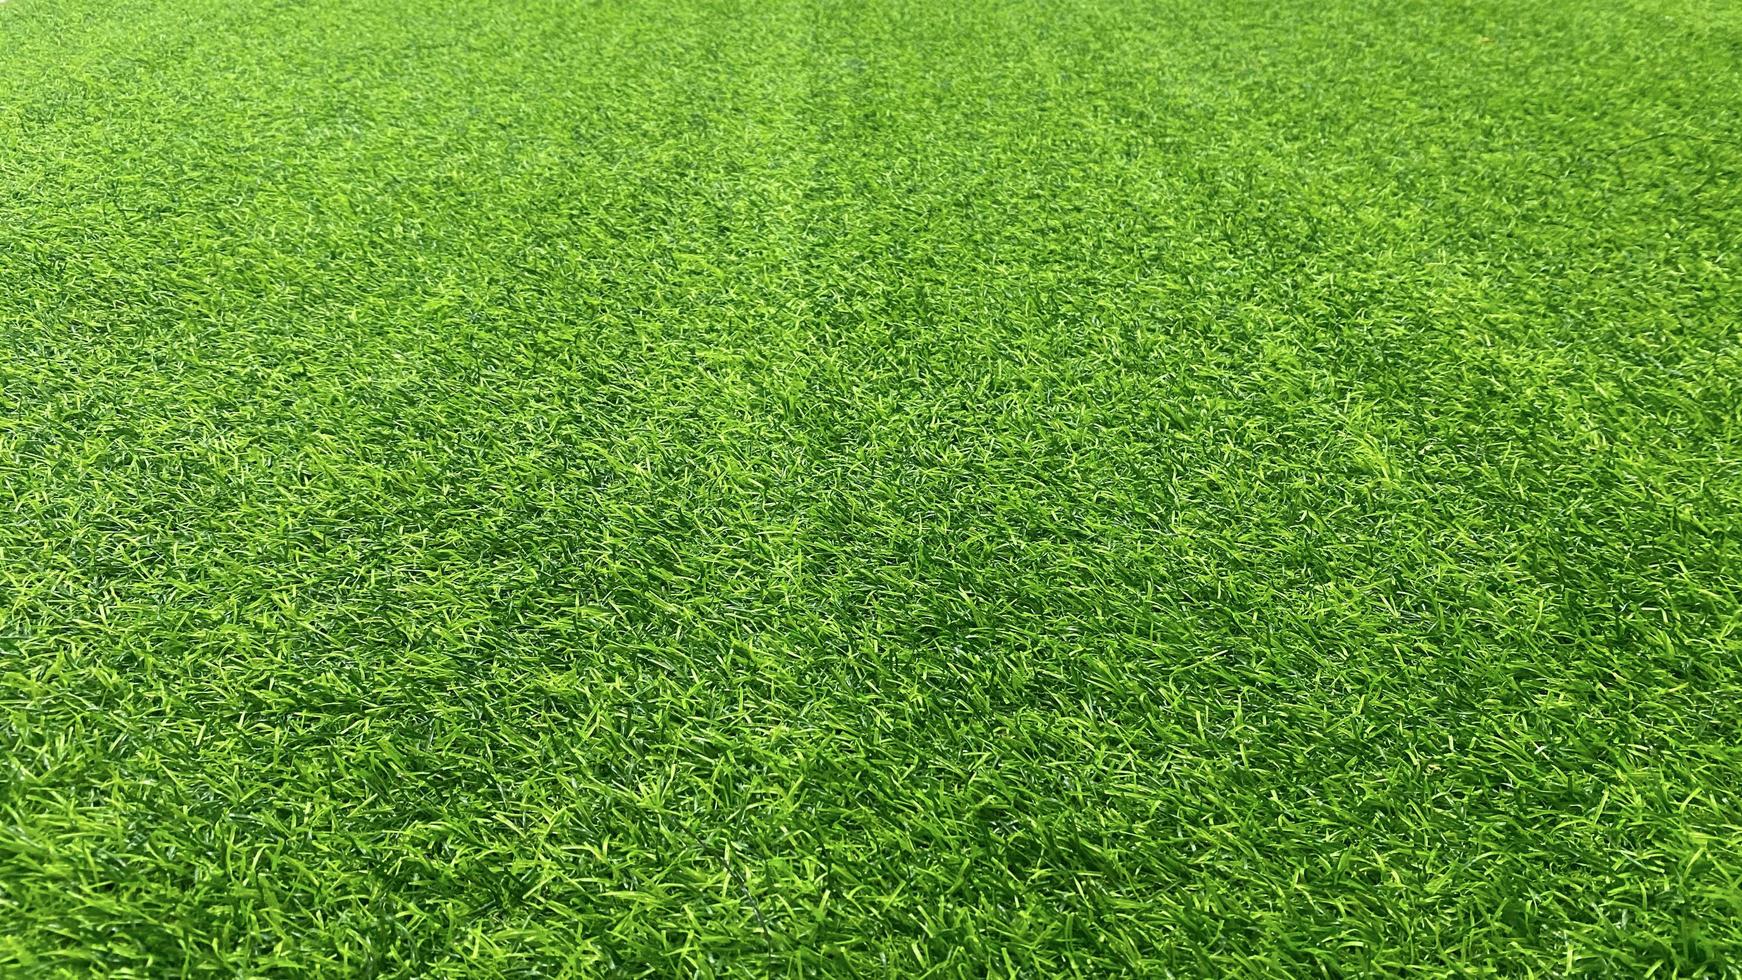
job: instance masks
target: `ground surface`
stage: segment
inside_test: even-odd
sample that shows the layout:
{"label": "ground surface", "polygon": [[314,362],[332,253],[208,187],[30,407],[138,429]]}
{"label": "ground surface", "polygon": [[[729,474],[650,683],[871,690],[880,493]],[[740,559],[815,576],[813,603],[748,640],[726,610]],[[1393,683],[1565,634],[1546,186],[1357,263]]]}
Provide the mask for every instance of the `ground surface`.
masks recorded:
{"label": "ground surface", "polygon": [[0,976],[1104,975],[1738,975],[1742,955],[1742,12],[1718,0],[1538,2],[563,2],[11,0],[0,23]]}

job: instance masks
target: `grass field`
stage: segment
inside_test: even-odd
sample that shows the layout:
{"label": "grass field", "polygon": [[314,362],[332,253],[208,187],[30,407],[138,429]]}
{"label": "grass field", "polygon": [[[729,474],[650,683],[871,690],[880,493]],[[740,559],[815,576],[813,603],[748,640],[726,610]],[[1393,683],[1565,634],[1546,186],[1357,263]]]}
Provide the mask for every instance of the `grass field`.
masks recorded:
{"label": "grass field", "polygon": [[765,2],[8,0],[0,20],[0,977],[1105,976],[1742,977],[1742,10],[1729,0],[769,0]]}

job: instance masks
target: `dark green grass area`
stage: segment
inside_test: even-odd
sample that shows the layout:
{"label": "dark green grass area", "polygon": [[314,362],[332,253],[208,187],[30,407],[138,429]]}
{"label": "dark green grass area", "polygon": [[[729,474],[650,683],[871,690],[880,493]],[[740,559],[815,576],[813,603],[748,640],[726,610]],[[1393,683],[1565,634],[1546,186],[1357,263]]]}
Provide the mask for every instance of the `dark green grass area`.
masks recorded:
{"label": "dark green grass area", "polygon": [[768,2],[8,0],[0,20],[0,977],[1083,976],[1742,976],[1742,16],[1730,1],[772,0]]}

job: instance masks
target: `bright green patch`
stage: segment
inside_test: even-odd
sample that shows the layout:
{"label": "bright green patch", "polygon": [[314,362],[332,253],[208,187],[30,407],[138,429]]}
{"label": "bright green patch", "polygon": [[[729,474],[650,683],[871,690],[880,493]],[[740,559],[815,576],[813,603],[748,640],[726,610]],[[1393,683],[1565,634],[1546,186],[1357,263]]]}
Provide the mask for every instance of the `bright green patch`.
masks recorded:
{"label": "bright green patch", "polygon": [[1721,1],[1017,0],[298,2],[11,0],[0,19],[0,976],[1738,976],[1742,959],[1742,21]]}

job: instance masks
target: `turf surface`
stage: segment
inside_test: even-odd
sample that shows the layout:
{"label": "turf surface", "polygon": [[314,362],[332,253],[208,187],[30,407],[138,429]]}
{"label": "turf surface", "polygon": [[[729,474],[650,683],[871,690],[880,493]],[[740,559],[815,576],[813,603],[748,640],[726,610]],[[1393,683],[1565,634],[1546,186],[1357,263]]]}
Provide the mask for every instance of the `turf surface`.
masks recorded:
{"label": "turf surface", "polygon": [[10,0],[0,24],[0,976],[1739,976],[1742,966],[1742,12],[1724,0],[1384,3],[1373,0],[772,0],[764,2]]}

